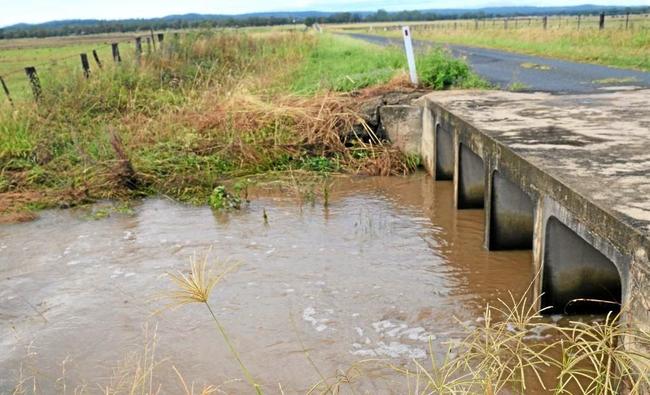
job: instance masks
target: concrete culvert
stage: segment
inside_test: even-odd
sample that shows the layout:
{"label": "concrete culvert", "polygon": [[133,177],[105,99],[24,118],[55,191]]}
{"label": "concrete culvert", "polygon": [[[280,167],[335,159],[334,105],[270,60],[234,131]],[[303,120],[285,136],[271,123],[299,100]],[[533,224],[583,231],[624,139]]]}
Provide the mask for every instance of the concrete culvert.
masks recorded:
{"label": "concrete culvert", "polygon": [[503,176],[498,171],[494,171],[492,178],[492,188],[490,214],[489,245],[490,250],[521,250],[532,249],[533,241],[534,207],[531,198],[517,185]]}
{"label": "concrete culvert", "polygon": [[550,308],[544,312],[551,314],[603,314],[610,311],[619,312],[622,296],[621,279],[618,271],[613,262],[555,217],[550,217],[546,226],[542,291],[542,308]]}
{"label": "concrete culvert", "polygon": [[459,168],[458,191],[458,209],[479,209],[484,207],[485,173],[483,160],[463,144],[459,145]]}
{"label": "concrete culvert", "polygon": [[453,137],[451,132],[440,125],[437,125],[435,136],[436,141],[435,158],[436,163],[435,180],[453,180],[454,166],[454,152]]}

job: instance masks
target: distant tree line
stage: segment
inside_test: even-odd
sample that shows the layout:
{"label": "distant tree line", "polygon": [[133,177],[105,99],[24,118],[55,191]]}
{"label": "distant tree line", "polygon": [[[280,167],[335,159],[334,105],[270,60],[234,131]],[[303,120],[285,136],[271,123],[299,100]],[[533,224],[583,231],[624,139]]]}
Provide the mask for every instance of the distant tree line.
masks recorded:
{"label": "distant tree line", "polygon": [[[473,19],[496,18],[529,16],[546,14],[540,11],[536,12],[521,12],[513,11],[516,8],[503,8],[503,12],[492,12],[480,10],[461,12],[439,12],[414,10],[410,11],[389,12],[385,10],[379,10],[374,13],[364,15],[359,13],[342,12],[323,17],[308,17],[304,19],[304,23],[308,26],[318,23],[351,23],[374,22],[415,21],[453,20],[462,19]],[[551,15],[597,15],[602,11],[606,11],[607,15],[624,15],[628,13],[639,14],[643,14],[650,13],[650,6],[640,7],[609,7],[605,9],[590,8],[580,11],[576,9],[572,10],[556,11]]]}
{"label": "distant tree line", "polygon": [[[525,8],[508,7],[491,9],[499,11],[490,12],[489,9],[471,11],[409,11],[389,12],[385,10],[379,10],[373,13],[360,13],[344,12],[328,14],[321,13],[316,16],[306,16],[304,12],[293,15],[285,13],[281,16],[270,14],[262,16],[256,16],[192,15],[151,19],[135,19],[110,21],[98,20],[76,20],[51,22],[35,25],[22,24],[0,29],[0,39],[78,35],[84,35],[106,33],[116,33],[173,29],[266,26],[284,25],[300,23],[310,26],[316,23],[347,23],[409,21],[425,21],[459,19],[474,19],[540,15],[544,12],[544,8],[533,11]],[[593,7],[585,9],[577,8],[568,8],[553,11],[553,15],[579,15],[596,14],[604,10],[609,15],[620,15],[628,13],[650,13],[650,6],[640,7],[609,7],[600,9]]]}
{"label": "distant tree line", "polygon": [[188,19],[182,18],[159,19],[153,20],[148,19],[112,21],[70,21],[56,22],[30,26],[24,25],[0,29],[0,39],[24,38],[33,37],[39,38],[56,36],[85,35],[107,33],[118,33],[154,30],[225,27],[262,26],[284,25],[300,22],[293,18],[285,17],[253,17],[241,19],[232,17],[215,19],[207,18]]}

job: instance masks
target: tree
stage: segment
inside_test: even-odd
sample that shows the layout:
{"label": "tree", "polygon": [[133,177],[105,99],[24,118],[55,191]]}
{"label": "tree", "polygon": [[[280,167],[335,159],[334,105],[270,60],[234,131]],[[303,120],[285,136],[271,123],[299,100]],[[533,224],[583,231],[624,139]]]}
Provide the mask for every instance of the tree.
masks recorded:
{"label": "tree", "polygon": [[316,22],[316,18],[312,17],[307,17],[304,22],[307,27],[312,27]]}

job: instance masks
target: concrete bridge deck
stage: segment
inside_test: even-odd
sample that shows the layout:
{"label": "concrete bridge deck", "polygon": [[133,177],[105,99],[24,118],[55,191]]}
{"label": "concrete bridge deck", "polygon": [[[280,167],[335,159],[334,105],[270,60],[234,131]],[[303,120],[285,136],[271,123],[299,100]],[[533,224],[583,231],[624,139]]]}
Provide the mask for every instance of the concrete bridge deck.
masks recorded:
{"label": "concrete bridge deck", "polygon": [[427,99],[453,115],[459,121],[463,121],[491,137],[611,214],[637,232],[650,238],[650,89],[629,92],[608,94],[559,96],[541,93],[531,94],[517,94],[505,92],[471,92],[455,93],[445,92],[430,94]]}
{"label": "concrete bridge deck", "polygon": [[650,90],[634,90],[625,92],[594,94],[556,95],[544,93],[516,93],[497,91],[449,91],[430,93],[409,106],[387,106],[380,109],[382,123],[390,139],[405,151],[420,154],[428,171],[439,180],[454,181],[457,209],[484,208],[486,217],[485,247],[491,249],[533,249],[534,264],[540,273],[536,291],[542,294],[541,303],[549,312],[568,313],[594,309],[594,299],[625,305],[624,318],[641,328],[650,328],[650,168]]}

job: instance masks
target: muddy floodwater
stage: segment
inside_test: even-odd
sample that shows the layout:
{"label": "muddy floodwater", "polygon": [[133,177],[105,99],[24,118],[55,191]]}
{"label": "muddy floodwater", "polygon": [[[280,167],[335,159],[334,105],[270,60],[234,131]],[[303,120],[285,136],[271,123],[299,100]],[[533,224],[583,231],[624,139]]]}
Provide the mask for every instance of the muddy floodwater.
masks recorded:
{"label": "muddy floodwater", "polygon": [[[421,174],[403,178],[350,178],[336,180],[328,208],[319,203],[299,205],[294,197],[273,194],[254,196],[250,205],[237,212],[225,214],[160,198],[135,203],[131,215],[115,212],[105,219],[90,219],[87,209],[45,211],[39,220],[30,223],[0,226],[0,393],[10,393],[22,376],[31,388],[35,377],[39,393],[60,393],[84,385],[89,393],[99,393],[128,368],[137,366],[133,356],[145,346],[145,332],[157,334],[155,355],[161,362],[154,374],[163,394],[182,393],[174,366],[188,383],[217,385],[225,393],[251,393],[204,305],[192,305],[155,315],[164,303],[158,299],[172,288],[167,272],[187,269],[190,255],[207,253],[215,259],[242,264],[215,289],[211,302],[247,366],[269,393],[279,393],[279,383],[285,393],[304,393],[320,378],[307,359],[305,349],[321,372],[329,377],[363,359],[384,357],[398,364],[417,358],[428,359],[428,339],[443,352],[442,342],[459,336],[460,322],[475,326],[487,303],[507,296],[508,289],[517,296],[523,293],[533,277],[530,251],[487,252],[483,247],[483,210],[454,210],[452,183],[432,181],[429,177]],[[368,369],[368,379],[358,389],[365,393],[407,393],[404,377],[388,371]]]}

